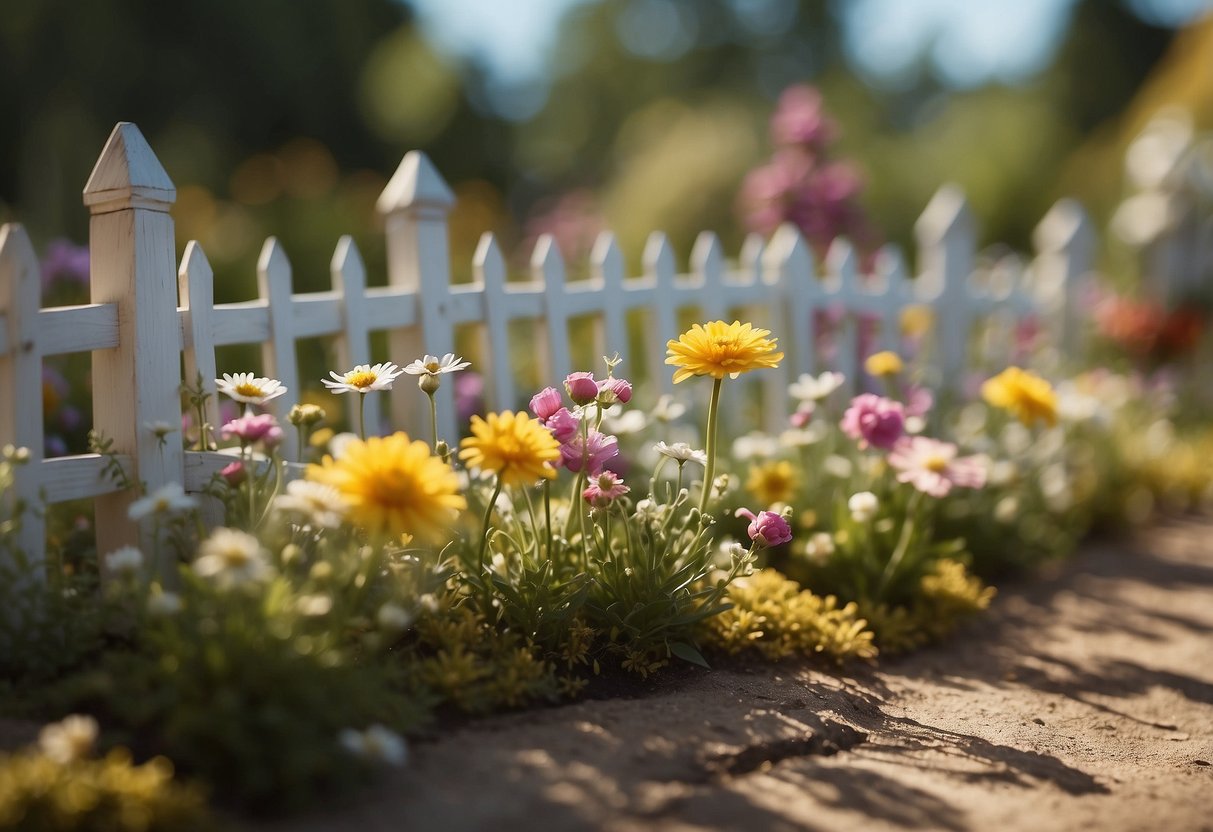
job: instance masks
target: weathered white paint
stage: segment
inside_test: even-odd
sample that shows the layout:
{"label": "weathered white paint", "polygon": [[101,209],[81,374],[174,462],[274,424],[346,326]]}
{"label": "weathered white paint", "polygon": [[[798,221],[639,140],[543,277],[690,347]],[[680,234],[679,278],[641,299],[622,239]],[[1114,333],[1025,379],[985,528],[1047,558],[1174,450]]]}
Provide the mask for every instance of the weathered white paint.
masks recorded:
{"label": "weathered white paint", "polygon": [[[85,187],[82,197],[90,212],[91,302],[116,304],[119,342],[114,348],[92,351],[94,428],[113,441],[114,450],[132,457],[135,477],[150,491],[181,479],[183,447],[177,442],[162,443],[149,426],[161,423],[176,426],[181,424],[179,347],[180,325],[177,310],[176,259],[173,223],[169,213],[177,192],[139,130],[132,123],[117,124]],[[127,508],[136,495],[128,490],[97,498],[97,551],[104,553],[141,539],[147,552],[154,547],[146,529],[141,533],[127,515]]]}

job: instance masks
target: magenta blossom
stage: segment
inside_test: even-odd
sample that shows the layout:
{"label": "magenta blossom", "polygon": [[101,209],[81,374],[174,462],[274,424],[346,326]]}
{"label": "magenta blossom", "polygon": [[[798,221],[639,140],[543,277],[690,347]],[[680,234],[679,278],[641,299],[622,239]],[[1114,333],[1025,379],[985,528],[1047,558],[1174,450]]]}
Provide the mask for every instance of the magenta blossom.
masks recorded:
{"label": "magenta blossom", "polygon": [[274,447],[282,441],[283,433],[274,416],[270,414],[248,414],[232,420],[224,425],[221,429],[221,435],[224,440],[228,440],[234,437],[238,439],[242,446],[247,445],[260,441],[264,443],[266,447]]}
{"label": "magenta blossom", "polygon": [[563,400],[561,394],[554,387],[546,387],[531,398],[530,403],[530,411],[545,425],[550,418],[563,408]]}
{"label": "magenta blossom", "polygon": [[632,385],[626,380],[620,378],[610,377],[598,382],[599,397],[603,404],[609,405],[617,401],[626,405],[632,397]]}
{"label": "magenta blossom", "polygon": [[605,463],[618,455],[618,442],[617,437],[606,435],[596,430],[590,430],[585,441],[579,433],[560,446],[561,461],[566,468],[575,473],[585,470],[588,477],[596,477],[602,473]]}
{"label": "magenta blossom", "polygon": [[870,393],[866,393],[855,397],[844,414],[841,423],[842,431],[857,441],[862,449],[870,445],[882,449],[891,449],[904,432],[905,410],[901,403]]}
{"label": "magenta blossom", "polygon": [[540,420],[549,430],[557,441],[563,443],[571,441],[578,432],[579,426],[579,420],[568,408],[561,407],[545,421]]}
{"label": "magenta blossom", "polygon": [[751,521],[747,531],[751,540],[760,547],[771,547],[781,545],[788,542],[792,539],[792,531],[789,523],[782,515],[769,511],[761,511],[757,515],[745,508],[738,508],[734,515],[738,517],[745,517]]}
{"label": "magenta blossom", "polygon": [[568,375],[564,382],[565,388],[573,402],[579,405],[585,405],[595,401],[598,395],[598,385],[591,372],[573,372]]}
{"label": "magenta blossom", "polygon": [[614,501],[630,491],[629,487],[623,484],[622,479],[613,471],[605,470],[596,477],[590,479],[589,486],[583,490],[583,498],[595,508],[603,508],[608,506]]}
{"label": "magenta blossom", "polygon": [[980,488],[984,486],[986,477],[986,467],[981,457],[973,456],[957,458],[957,445],[925,437],[915,436],[903,438],[888,456],[889,465],[896,470],[898,482],[909,484],[921,492],[937,498],[945,497],[954,486]]}
{"label": "magenta blossom", "polygon": [[239,461],[234,461],[220,470],[219,474],[226,482],[231,487],[236,488],[246,480],[246,472],[243,463]]}

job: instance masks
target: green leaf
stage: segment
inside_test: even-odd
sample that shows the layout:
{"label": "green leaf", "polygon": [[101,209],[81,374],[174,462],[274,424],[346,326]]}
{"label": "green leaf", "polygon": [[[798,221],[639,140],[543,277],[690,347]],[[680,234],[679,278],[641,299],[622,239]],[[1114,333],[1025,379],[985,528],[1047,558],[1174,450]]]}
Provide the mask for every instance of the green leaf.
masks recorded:
{"label": "green leaf", "polygon": [[669,648],[672,654],[685,661],[702,667],[710,670],[710,666],[706,661],[698,650],[693,646],[684,642],[673,642],[669,644]]}

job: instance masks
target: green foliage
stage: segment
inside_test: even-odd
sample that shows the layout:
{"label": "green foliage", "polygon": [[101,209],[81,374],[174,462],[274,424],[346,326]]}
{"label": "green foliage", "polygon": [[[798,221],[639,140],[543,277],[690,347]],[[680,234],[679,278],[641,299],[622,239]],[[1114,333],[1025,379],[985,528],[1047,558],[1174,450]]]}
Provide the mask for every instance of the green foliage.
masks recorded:
{"label": "green foliage", "polygon": [[840,605],[835,596],[822,597],[804,589],[775,569],[767,568],[738,580],[729,586],[728,598],[731,608],[704,621],[702,627],[706,643],[731,654],[756,653],[767,660],[777,660],[793,656],[826,657],[836,661],[853,658],[870,659],[877,653],[872,634],[854,602]]}
{"label": "green foliage", "polygon": [[103,759],[60,762],[33,750],[0,756],[0,829],[24,832],[203,832],[219,828],[207,809],[201,790],[197,786],[174,783],[172,765],[160,756],[140,765],[133,765],[129,753],[118,748]]}

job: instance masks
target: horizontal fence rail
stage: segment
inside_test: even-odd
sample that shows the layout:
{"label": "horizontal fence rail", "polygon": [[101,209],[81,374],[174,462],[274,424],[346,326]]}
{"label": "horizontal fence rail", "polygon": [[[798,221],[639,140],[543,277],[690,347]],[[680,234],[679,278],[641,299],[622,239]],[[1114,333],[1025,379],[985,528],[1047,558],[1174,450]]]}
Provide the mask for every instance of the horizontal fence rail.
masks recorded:
{"label": "horizontal fence rail", "polygon": [[[42,358],[73,353],[92,353],[95,427],[113,442],[117,462],[128,479],[150,490],[175,481],[197,494],[232,457],[222,453],[182,450],[180,442],[162,442],[155,425],[181,425],[181,385],[201,379],[210,425],[220,424],[214,378],[243,368],[217,367],[215,348],[241,344],[260,345],[263,374],[279,379],[290,391],[268,404],[281,419],[299,399],[301,387],[295,347],[300,339],[332,339],[341,369],[388,358],[402,365],[426,353],[454,352],[460,328],[479,329],[490,409],[516,408],[529,397],[512,363],[512,325],[529,323],[529,352],[543,378],[558,384],[573,368],[570,327],[590,320],[591,339],[599,354],[618,352],[627,369],[642,360],[657,393],[673,392],[664,343],[679,334],[679,319],[692,309],[704,320],[744,316],[776,334],[787,357],[781,368],[760,375],[762,427],[779,431],[788,413],[788,383],[801,373],[836,367],[857,391],[864,352],[903,348],[902,318],[909,307],[928,306],[934,323],[929,357],[941,383],[958,385],[975,363],[1015,359],[1012,327],[1029,318],[1046,328],[1056,349],[1072,346],[1078,287],[1091,262],[1095,237],[1082,207],[1066,199],[1056,204],[1037,229],[1035,259],[979,264],[976,225],[963,194],[947,185],[937,193],[916,225],[918,267],[913,277],[900,251],[890,245],[877,253],[871,273],[863,273],[851,244],[837,239],[820,265],[796,228],[784,225],[768,241],[752,235],[732,262],[713,232],[699,234],[683,273],[666,235],[655,231],[644,246],[641,275],[628,276],[615,236],[602,233],[591,251],[588,278],[570,281],[554,238],[541,236],[532,252],[529,281],[509,281],[501,248],[491,232],[483,236],[473,258],[473,282],[452,285],[446,222],[455,196],[423,153],[408,153],[376,204],[386,223],[387,286],[369,287],[361,254],[350,236],[341,238],[330,261],[331,290],[295,294],[290,259],[275,237],[265,241],[257,267],[257,298],[215,305],[213,273],[201,244],[191,240],[177,264],[172,218],[175,186],[134,124],[116,126],[83,192],[90,213],[91,304],[42,309],[38,263],[25,231],[16,223],[0,227],[0,442],[30,449],[30,464],[20,467],[11,498],[33,505],[95,498],[99,552],[130,543],[149,545],[125,511],[137,494],[113,481],[105,458],[92,454],[43,459]],[[398,383],[390,396],[390,424],[423,436],[429,412],[412,385]],[[41,512],[25,514],[18,546],[35,559],[44,555],[46,530]],[[450,383],[438,389],[439,435],[451,442],[459,437]],[[645,316],[643,355],[633,355],[628,321]],[[388,333],[389,356],[371,356],[372,334]],[[294,431],[286,431],[283,450],[288,459],[299,458]],[[828,340],[830,356],[816,352]]]}

